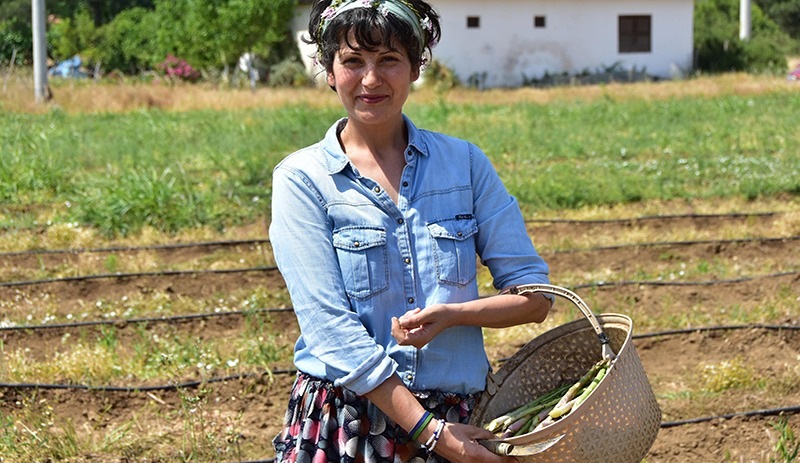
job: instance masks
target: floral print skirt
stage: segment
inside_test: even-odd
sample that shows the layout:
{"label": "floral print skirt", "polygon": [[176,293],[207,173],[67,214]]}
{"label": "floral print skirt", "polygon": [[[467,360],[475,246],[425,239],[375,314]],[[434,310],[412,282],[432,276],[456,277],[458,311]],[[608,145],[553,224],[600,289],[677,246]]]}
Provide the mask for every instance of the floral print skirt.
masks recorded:
{"label": "floral print skirt", "polygon": [[[360,396],[345,388],[334,386],[332,382],[312,377],[299,372],[292,389],[282,432],[273,439],[276,452],[275,463],[448,463],[445,459],[433,454],[429,454],[421,444],[411,440],[407,432],[398,426],[364,396]],[[444,418],[448,422],[467,423],[476,401],[477,394],[466,396],[448,393],[423,391],[413,392],[423,406],[438,419]]]}

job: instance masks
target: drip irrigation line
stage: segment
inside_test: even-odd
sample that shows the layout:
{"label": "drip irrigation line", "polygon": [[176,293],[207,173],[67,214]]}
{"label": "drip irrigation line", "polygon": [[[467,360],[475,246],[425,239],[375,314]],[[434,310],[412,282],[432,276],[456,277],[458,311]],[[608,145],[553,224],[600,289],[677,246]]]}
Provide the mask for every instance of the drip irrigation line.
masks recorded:
{"label": "drip irrigation line", "polygon": [[[684,420],[662,422],[660,425],[661,428],[670,428],[685,425],[694,424],[725,419],[725,420],[740,417],[765,416],[778,416],[782,415],[800,413],[800,406],[783,407],[767,409],[763,409],[712,416],[701,417]],[[276,459],[272,458],[270,459],[249,461],[241,463],[274,463]],[[231,463],[239,463],[241,462],[228,462]]]}
{"label": "drip irrigation line", "polygon": [[[117,319],[67,323],[11,326],[0,326],[0,332],[7,331],[16,331],[62,328],[72,328],[103,325],[123,325],[129,323],[167,323],[180,322],[187,320],[209,318],[217,316],[239,316],[255,312],[281,312],[294,311],[290,308],[277,308],[220,312],[180,315],[168,317],[150,317],[131,319]],[[731,279],[691,282],[677,282],[630,280],[611,282],[602,281],[575,285],[568,285],[567,287],[574,290],[590,288],[608,288],[628,286],[712,286],[720,284],[734,284],[758,280],[784,277],[789,276],[800,276],[800,271],[790,271],[749,277]],[[255,269],[245,269],[245,271],[263,270],[261,268]],[[9,283],[0,283],[0,286],[9,286]],[[263,268],[264,270],[276,270],[273,268]],[[44,284],[52,281],[42,280]]]}
{"label": "drip irrigation line", "polygon": [[608,219],[560,219],[556,218],[530,219],[525,220],[526,223],[571,223],[590,224],[627,223],[641,221],[661,220],[690,219],[731,218],[768,217],[785,214],[786,212],[770,211],[765,212],[743,213],[695,214],[697,213],[679,214],[649,215],[630,218]]}
{"label": "drip irrigation line", "polygon": [[234,316],[241,316],[253,314],[268,313],[293,312],[293,308],[266,308],[262,309],[217,312],[212,312],[191,314],[162,317],[146,317],[126,319],[95,320],[91,321],[51,324],[8,326],[0,326],[0,333],[4,331],[33,331],[49,329],[70,329],[94,326],[113,325],[139,324],[148,323],[176,323],[200,319],[206,319],[215,317]]}
{"label": "drip irrigation line", "polygon": [[103,392],[116,392],[129,393],[163,391],[168,391],[182,389],[191,389],[199,387],[205,384],[235,381],[244,379],[257,378],[266,375],[289,375],[297,373],[297,369],[278,369],[274,370],[268,370],[262,373],[244,373],[222,377],[216,377],[203,380],[193,380],[180,383],[164,385],[136,386],[94,386],[82,384],[60,384],[56,383],[52,384],[42,383],[0,383],[0,389],[31,389],[54,390],[81,390]]}
{"label": "drip irrigation line", "polygon": [[586,283],[570,286],[574,289],[609,287],[636,286],[686,286],[690,287],[703,286],[710,286],[726,284],[734,284],[766,279],[770,279],[791,276],[800,276],[800,271],[789,271],[746,277],[735,278],[731,279],[721,279],[702,281],[640,281],[636,280],[606,281]]}
{"label": "drip irrigation line", "polygon": [[9,287],[26,286],[47,284],[63,282],[71,282],[104,279],[118,279],[147,277],[176,276],[180,276],[204,274],[223,274],[252,272],[275,271],[279,269],[275,266],[262,266],[257,267],[234,269],[213,269],[183,270],[148,272],[100,274],[58,278],[38,280],[19,281],[9,282],[0,282],[0,287]]}
{"label": "drip irrigation line", "polygon": [[106,253],[115,252],[125,252],[155,250],[168,250],[188,248],[246,245],[270,243],[268,239],[249,239],[247,240],[223,240],[200,242],[161,244],[141,246],[121,246],[97,248],[84,248],[54,249],[50,250],[46,249],[6,252],[0,253],[0,258],[27,255],[60,254]]}
{"label": "drip irrigation line", "polygon": [[[556,250],[549,254],[568,254],[590,252],[614,250],[633,248],[677,247],[682,246],[711,245],[744,244],[757,242],[758,243],[769,244],[779,242],[797,241],[800,240],[800,235],[793,235],[785,237],[770,237],[748,238],[721,240],[699,240],[671,241],[632,243],[616,245],[599,246],[582,249]],[[547,253],[541,253],[546,255]]]}
{"label": "drip irrigation line", "polygon": [[[128,392],[162,390],[168,390],[180,388],[191,388],[204,384],[221,382],[262,376],[266,374],[275,375],[289,375],[297,373],[297,369],[275,369],[260,373],[245,373],[223,377],[215,377],[204,380],[194,380],[178,384],[131,387],[107,386],[93,386],[77,384],[14,383],[0,383],[0,388],[32,389],[36,388],[45,389],[72,389],[119,392]],[[800,330],[800,325],[784,325],[753,324],[749,325],[725,325],[663,331],[632,335],[633,340],[652,337],[688,334],[700,332],[749,329],[784,330]],[[502,363],[511,357],[498,360]]]}
{"label": "drip irrigation line", "polygon": [[641,339],[666,336],[708,332],[719,331],[729,331],[747,329],[752,329],[775,330],[779,331],[784,330],[791,331],[800,330],[800,325],[782,325],[760,324],[746,324],[742,325],[731,325],[715,326],[692,328],[669,330],[632,335],[632,339]]}
{"label": "drip irrigation line", "polygon": [[[218,274],[241,273],[263,271],[278,271],[278,266],[261,266],[248,268],[232,269],[206,269],[121,273],[88,275],[47,279],[4,282],[0,282],[0,287],[11,287],[41,285],[62,282],[72,282],[112,278],[116,279],[149,277],[195,275],[200,274]],[[726,240],[711,240],[668,242],[659,242],[605,246],[577,250],[557,251],[552,254],[558,254],[599,251],[628,248],[707,244],[721,244],[753,242],[772,242],[800,240],[800,235],[781,238],[761,238]],[[623,286],[636,284],[651,285],[678,285],[682,283],[666,282],[649,282],[624,281],[620,282],[607,282],[589,283],[575,286],[575,288],[593,287],[607,285]],[[703,285],[747,281],[757,278],[769,278],[797,273],[793,271],[784,272],[755,277],[746,277],[741,279],[725,280],[713,280],[709,282],[686,282],[681,284],[690,285]]]}
{"label": "drip irrigation line", "polygon": [[[270,240],[266,238],[256,238],[244,240],[219,240],[204,242],[161,244],[137,246],[117,246],[97,248],[80,248],[45,250],[41,249],[35,250],[4,252],[0,253],[0,257],[8,257],[24,255],[96,253],[123,252],[155,250],[166,250],[183,248],[263,244],[269,244]],[[754,213],[704,214],[680,214],[645,216],[629,218],[611,219],[526,219],[525,223],[573,223],[588,224],[625,223],[641,221],[662,220],[671,220],[688,218],[692,219],[707,218],[730,218],[767,217],[786,213],[783,212],[759,212]],[[668,241],[663,244],[672,244]]]}
{"label": "drip irrigation line", "polygon": [[790,414],[800,413],[800,405],[791,406],[742,412],[738,412],[714,416],[700,417],[691,419],[663,422],[661,424],[661,428],[669,428],[684,425],[693,424],[722,419],[729,419],[737,417],[766,416],[772,416]]}

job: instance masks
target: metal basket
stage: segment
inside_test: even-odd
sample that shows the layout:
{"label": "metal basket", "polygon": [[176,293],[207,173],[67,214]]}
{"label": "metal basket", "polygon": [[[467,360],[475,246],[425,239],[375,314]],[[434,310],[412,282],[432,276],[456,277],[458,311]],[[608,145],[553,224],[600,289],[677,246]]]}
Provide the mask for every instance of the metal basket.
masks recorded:
{"label": "metal basket", "polygon": [[577,408],[550,426],[530,433],[492,442],[504,449],[517,449],[512,452],[498,452],[515,455],[520,462],[589,462],[630,463],[639,462],[646,456],[658,433],[661,421],[661,411],[631,339],[633,322],[629,317],[617,314],[594,315],[581,298],[567,289],[549,285],[523,285],[512,291],[517,294],[541,292],[566,297],[581,310],[585,318],[564,324],[533,339],[502,365],[497,372],[489,375],[486,390],[480,397],[471,417],[471,424],[480,426],[511,409],[518,407],[564,383],[573,383],[602,358],[613,359],[606,375],[587,399]]}

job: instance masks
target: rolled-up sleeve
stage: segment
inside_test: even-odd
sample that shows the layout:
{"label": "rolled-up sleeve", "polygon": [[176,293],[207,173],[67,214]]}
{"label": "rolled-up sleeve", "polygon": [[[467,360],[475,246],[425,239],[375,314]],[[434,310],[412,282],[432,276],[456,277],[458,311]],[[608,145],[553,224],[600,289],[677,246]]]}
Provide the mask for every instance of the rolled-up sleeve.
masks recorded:
{"label": "rolled-up sleeve", "polygon": [[325,208],[325,200],[309,178],[301,171],[283,163],[273,171],[272,216],[269,234],[277,264],[287,286],[301,331],[301,338],[298,345],[302,352],[296,352],[295,361],[301,371],[304,359],[311,356],[324,366],[325,376],[340,385],[362,395],[372,390],[395,373],[397,366],[382,347],[376,343],[354,311],[350,307],[332,238],[332,227]]}
{"label": "rolled-up sleeve", "polygon": [[508,192],[490,161],[480,149],[471,144],[471,165],[475,210],[475,215],[478,222],[478,231],[476,245],[482,263],[488,267],[493,277],[495,289],[500,289],[515,285],[526,284],[549,284],[549,267],[536,250],[527,231],[518,203]]}

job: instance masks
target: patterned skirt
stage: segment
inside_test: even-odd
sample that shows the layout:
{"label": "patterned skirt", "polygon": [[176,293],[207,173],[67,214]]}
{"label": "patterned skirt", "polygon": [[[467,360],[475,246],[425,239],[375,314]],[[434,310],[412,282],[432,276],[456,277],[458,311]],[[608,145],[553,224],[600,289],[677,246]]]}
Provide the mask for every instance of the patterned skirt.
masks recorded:
{"label": "patterned skirt", "polygon": [[[408,433],[393,422],[371,402],[347,389],[333,386],[332,382],[312,377],[299,372],[292,389],[282,432],[273,439],[276,452],[275,463],[448,463],[445,459],[433,454],[429,454],[422,445],[410,439]],[[448,422],[467,423],[478,394],[466,395],[424,391],[413,393],[424,407],[438,419],[444,418]]]}

